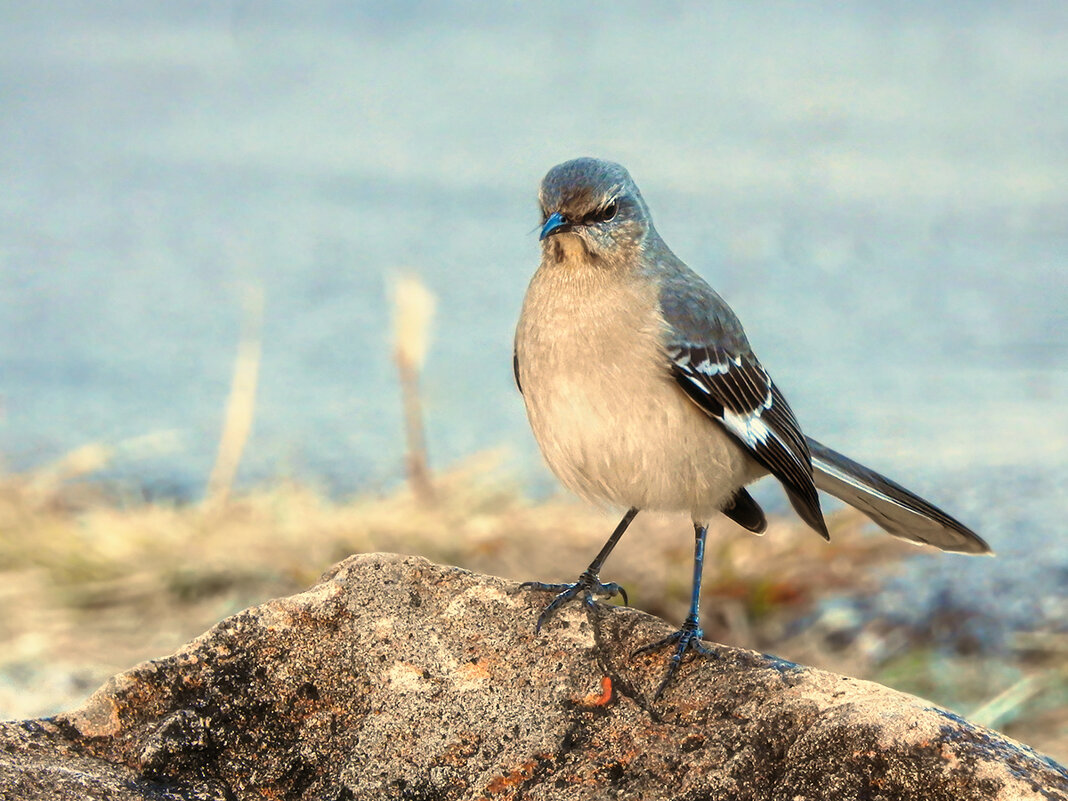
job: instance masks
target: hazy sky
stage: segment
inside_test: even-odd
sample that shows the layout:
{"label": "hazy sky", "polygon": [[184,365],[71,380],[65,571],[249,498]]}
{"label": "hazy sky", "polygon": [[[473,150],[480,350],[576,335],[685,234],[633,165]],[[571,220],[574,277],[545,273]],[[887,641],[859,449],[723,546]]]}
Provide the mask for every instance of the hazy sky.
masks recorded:
{"label": "hazy sky", "polygon": [[[240,325],[242,286],[257,285],[267,294],[262,384],[246,472],[261,477],[288,471],[326,474],[341,487],[396,479],[401,465],[385,284],[396,270],[416,271],[440,297],[439,321],[426,378],[433,455],[439,464],[502,442],[537,462],[509,373],[512,327],[525,284],[537,261],[534,196],[540,175],[560,160],[588,153],[623,161],[641,184],[665,239],[735,305],[760,353],[811,428],[907,464],[931,444],[945,464],[1064,462],[1068,299],[1068,7],[1063,3],[658,3],[370,3],[257,2],[3,3],[0,11],[0,394],[0,450],[15,467],[47,461],[86,441],[121,443],[150,434],[163,449],[155,463],[135,447],[128,470],[141,478],[196,487],[210,468]],[[972,432],[981,417],[991,441],[979,447]]]}

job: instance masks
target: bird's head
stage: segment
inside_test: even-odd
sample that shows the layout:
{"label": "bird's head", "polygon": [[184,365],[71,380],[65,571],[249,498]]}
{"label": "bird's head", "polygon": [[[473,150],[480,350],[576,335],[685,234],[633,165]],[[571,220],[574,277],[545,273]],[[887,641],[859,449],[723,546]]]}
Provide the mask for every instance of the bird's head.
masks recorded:
{"label": "bird's head", "polygon": [[653,228],[647,207],[636,185],[625,168],[616,163],[590,158],[579,158],[555,166],[547,173],[540,186],[539,199],[542,215],[540,238],[544,254],[558,261],[573,255],[610,264],[625,261],[630,255],[642,249]]}

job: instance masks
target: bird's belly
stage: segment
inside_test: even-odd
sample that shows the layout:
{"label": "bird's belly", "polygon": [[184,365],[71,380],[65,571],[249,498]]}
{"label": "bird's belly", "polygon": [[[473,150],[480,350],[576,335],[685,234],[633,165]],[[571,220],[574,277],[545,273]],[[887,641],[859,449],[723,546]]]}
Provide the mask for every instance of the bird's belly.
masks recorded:
{"label": "bird's belly", "polygon": [[531,424],[549,466],[568,488],[589,500],[629,508],[668,511],[686,511],[701,519],[722,508],[738,488],[760,475],[760,469],[721,429],[689,400],[666,374],[648,376],[648,380],[606,386],[602,375],[572,374],[530,391],[527,401]]}

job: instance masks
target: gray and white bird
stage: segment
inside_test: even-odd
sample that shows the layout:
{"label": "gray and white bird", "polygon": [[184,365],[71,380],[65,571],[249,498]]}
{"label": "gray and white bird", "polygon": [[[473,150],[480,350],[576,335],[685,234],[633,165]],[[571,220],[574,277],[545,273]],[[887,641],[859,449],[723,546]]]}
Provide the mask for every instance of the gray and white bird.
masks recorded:
{"label": "gray and white bird", "polygon": [[691,609],[679,632],[641,651],[675,645],[661,694],[688,650],[706,653],[699,621],[700,584],[707,524],[720,512],[757,534],[766,528],[765,514],[744,487],[769,473],[781,482],[794,509],[809,526],[828,539],[817,490],[826,491],[861,511],[892,535],[949,551],[988,554],[989,546],[969,528],[898,484],[804,435],[784,396],[753,353],[739,320],[723,299],[671,251],[658,234],[638,187],[622,165],[581,157],[553,167],[541,183],[541,261],[526,294],[515,335],[514,371],[534,435],[550,468],[565,486],[590,501],[628,510],[602,549],[574,584],[526,583],[526,587],[559,593],[540,615],[537,630],[560,605],[579,596],[592,607],[594,595],[615,595],[622,588],[599,580],[603,563],[639,510],[689,512],[696,535]]}

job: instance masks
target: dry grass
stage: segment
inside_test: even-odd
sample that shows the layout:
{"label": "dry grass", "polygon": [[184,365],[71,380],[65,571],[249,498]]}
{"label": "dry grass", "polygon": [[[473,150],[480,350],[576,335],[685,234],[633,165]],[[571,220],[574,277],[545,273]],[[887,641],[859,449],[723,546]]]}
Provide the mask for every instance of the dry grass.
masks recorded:
{"label": "dry grass", "polygon": [[[561,497],[535,503],[502,478],[496,458],[487,454],[433,479],[439,501],[431,508],[407,491],[335,502],[309,487],[286,483],[232,497],[226,504],[183,505],[124,503],[71,479],[101,463],[101,454],[84,450],[45,472],[0,479],[0,600],[0,718],[45,715],[73,705],[108,676],[143,659],[166,654],[223,617],[249,605],[308,587],[329,565],[355,552],[386,551],[409,553],[515,579],[571,580],[595,553],[616,522],[612,516]],[[870,591],[876,563],[884,566],[916,551],[885,536],[869,534],[862,517],[846,510],[831,517],[832,543],[828,545],[800,526],[774,521],[766,537],[755,538],[726,523],[711,534],[706,565],[705,626],[708,638],[769,651],[783,657],[887,683],[975,715],[1060,758],[1068,757],[1068,684],[1061,641],[1049,638],[1024,644],[1029,657],[1012,663],[996,658],[954,657],[911,646],[901,633],[872,630],[847,643],[837,643],[826,625],[801,629],[797,624],[828,593]],[[642,515],[621,543],[604,574],[628,588],[633,605],[678,621],[687,609],[692,542],[686,520]]]}

